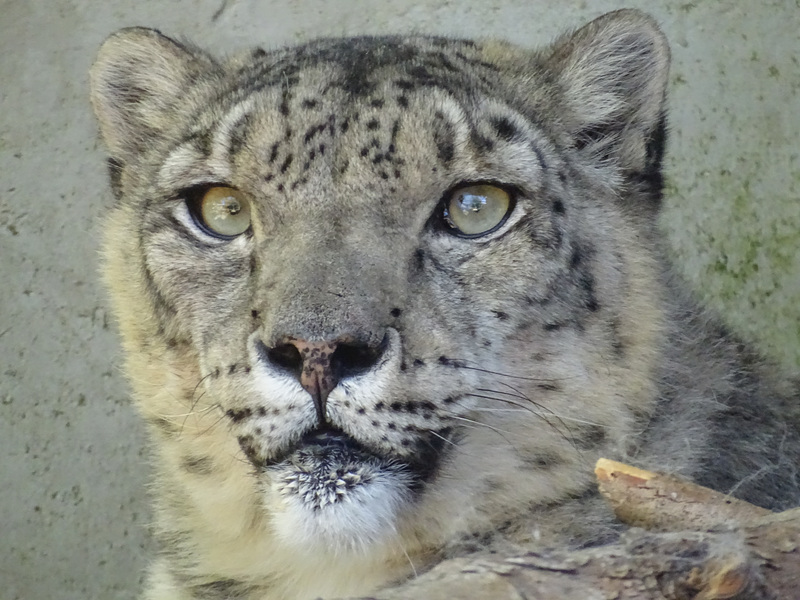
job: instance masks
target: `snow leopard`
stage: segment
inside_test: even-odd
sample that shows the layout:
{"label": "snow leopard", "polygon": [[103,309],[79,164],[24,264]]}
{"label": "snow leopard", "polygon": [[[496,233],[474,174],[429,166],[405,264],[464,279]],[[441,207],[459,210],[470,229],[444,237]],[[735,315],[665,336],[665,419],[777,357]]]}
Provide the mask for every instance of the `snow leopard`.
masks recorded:
{"label": "snow leopard", "polygon": [[576,547],[612,540],[618,527],[594,490],[592,467],[600,456],[682,476],[773,510],[800,504],[798,384],[773,369],[694,299],[672,267],[658,221],[662,198],[669,46],[655,19],[634,10],[611,12],[534,50],[499,41],[416,35],[328,38],[279,49],[258,48],[221,58],[147,28],[125,28],[105,40],[91,69],[91,99],[107,152],[114,203],[104,223],[104,272],[121,334],[135,403],[149,427],[153,459],[154,536],[159,545],[144,595],[147,600],[210,599],[289,600],[362,595],[402,581],[448,557],[505,548]]}

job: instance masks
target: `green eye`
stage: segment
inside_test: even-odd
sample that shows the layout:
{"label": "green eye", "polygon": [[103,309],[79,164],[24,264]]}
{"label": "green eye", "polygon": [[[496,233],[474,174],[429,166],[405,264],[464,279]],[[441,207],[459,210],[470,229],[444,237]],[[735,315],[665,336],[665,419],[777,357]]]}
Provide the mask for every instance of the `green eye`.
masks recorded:
{"label": "green eye", "polygon": [[245,194],[233,188],[221,186],[208,188],[197,203],[195,215],[208,232],[222,238],[231,238],[240,235],[249,229],[251,222],[251,216],[250,203]]}
{"label": "green eye", "polygon": [[448,225],[459,234],[470,237],[477,236],[491,232],[504,222],[512,207],[511,195],[503,189],[493,185],[479,184],[456,188],[445,201],[444,210],[444,218]]}

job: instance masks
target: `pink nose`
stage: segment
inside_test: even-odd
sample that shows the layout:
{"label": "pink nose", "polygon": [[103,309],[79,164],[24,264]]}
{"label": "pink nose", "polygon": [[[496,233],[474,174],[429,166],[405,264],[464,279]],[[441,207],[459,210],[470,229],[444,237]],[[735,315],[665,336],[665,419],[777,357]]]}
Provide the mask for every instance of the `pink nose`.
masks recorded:
{"label": "pink nose", "polygon": [[298,351],[302,360],[302,366],[300,374],[300,384],[313,398],[320,423],[324,423],[326,419],[326,404],[329,393],[335,388],[339,381],[332,368],[332,356],[339,342],[309,342],[298,339],[288,339],[287,343],[295,347]]}

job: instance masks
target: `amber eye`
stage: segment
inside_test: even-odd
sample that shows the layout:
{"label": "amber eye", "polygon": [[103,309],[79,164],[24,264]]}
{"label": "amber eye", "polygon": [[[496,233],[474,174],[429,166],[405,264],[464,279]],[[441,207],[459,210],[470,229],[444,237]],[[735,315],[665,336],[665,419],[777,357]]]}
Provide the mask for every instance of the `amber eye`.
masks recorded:
{"label": "amber eye", "polygon": [[459,234],[470,237],[477,236],[491,232],[504,222],[512,207],[512,202],[510,194],[502,188],[487,184],[477,184],[460,187],[453,190],[445,200],[444,209],[444,217],[447,224]]}
{"label": "amber eye", "polygon": [[221,186],[209,187],[195,202],[193,209],[195,217],[208,232],[222,238],[230,238],[235,237],[247,231],[251,223],[251,214],[250,203],[245,194],[233,188]]}

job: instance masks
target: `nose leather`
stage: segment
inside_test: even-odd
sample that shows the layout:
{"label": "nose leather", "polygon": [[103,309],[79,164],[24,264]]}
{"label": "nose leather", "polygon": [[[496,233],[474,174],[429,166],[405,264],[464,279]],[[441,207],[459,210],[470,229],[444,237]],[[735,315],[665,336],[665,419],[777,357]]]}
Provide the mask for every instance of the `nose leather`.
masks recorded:
{"label": "nose leather", "polygon": [[292,345],[299,351],[302,361],[302,366],[300,376],[300,384],[312,397],[320,424],[326,423],[326,405],[328,396],[338,383],[332,367],[331,357],[338,346],[338,342],[310,342],[298,339],[290,339],[286,342]]}

